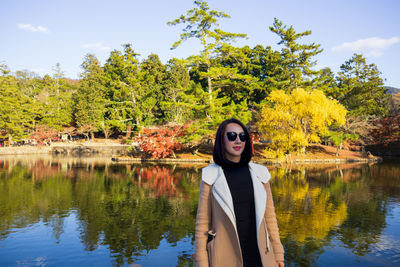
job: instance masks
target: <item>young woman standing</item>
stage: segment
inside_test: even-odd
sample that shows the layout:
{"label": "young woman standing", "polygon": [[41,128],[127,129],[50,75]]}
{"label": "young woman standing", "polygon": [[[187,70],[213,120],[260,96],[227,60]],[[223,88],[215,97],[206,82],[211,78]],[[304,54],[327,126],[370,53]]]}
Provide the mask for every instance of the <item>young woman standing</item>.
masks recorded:
{"label": "young woman standing", "polygon": [[200,187],[199,202],[196,220],[195,241],[195,256],[196,266],[204,267],[251,267],[284,266],[284,250],[280,240],[279,233],[269,181],[270,175],[266,167],[250,162],[252,155],[252,146],[248,130],[239,120],[230,119],[221,123],[217,131],[213,153],[214,163],[202,169],[202,179]]}

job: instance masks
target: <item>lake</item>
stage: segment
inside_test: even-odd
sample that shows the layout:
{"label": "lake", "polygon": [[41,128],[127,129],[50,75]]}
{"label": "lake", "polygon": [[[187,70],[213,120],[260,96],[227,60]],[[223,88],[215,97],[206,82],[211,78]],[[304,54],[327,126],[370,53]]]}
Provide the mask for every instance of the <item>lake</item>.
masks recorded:
{"label": "lake", "polygon": [[[194,266],[191,257],[194,251],[194,228],[202,165],[153,165],[113,163],[107,158],[58,158],[49,156],[35,157],[1,156],[0,161],[0,266]],[[269,168],[272,176],[271,182],[281,239],[285,249],[285,266],[400,266],[400,162],[395,160],[376,164],[314,165]]]}

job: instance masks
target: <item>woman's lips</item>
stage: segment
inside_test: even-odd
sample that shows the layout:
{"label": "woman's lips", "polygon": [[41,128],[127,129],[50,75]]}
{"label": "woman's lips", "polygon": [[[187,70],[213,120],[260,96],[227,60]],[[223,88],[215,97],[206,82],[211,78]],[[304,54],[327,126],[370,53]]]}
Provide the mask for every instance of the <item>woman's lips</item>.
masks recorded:
{"label": "woman's lips", "polygon": [[242,148],[239,146],[235,146],[232,148],[236,151],[238,151]]}

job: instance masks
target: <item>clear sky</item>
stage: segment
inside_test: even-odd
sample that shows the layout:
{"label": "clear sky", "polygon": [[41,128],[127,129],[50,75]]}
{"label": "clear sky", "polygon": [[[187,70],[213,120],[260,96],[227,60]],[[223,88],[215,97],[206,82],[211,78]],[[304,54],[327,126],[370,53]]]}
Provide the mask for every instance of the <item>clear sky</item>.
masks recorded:
{"label": "clear sky", "polygon": [[[182,26],[166,26],[167,22],[176,18],[193,7],[193,1],[188,0],[45,0],[0,0],[0,63],[6,63],[12,71],[26,69],[41,74],[52,74],[55,63],[60,63],[66,77],[78,78],[81,70],[80,66],[86,53],[94,53],[103,64],[113,49],[122,50],[122,44],[131,43],[142,59],[153,53],[158,54],[164,64],[173,57],[184,58],[199,51],[200,47],[197,40],[188,41],[173,51],[170,48],[181,32]],[[282,0],[278,1],[262,0],[209,0],[210,8],[226,12],[232,18],[220,20],[220,28],[227,31],[248,34],[248,39],[237,42],[239,46],[269,45],[275,48],[279,38],[268,29],[276,16],[286,25],[292,25],[297,32],[311,30],[312,34],[301,41],[308,43],[320,43],[324,51],[317,57],[318,67],[330,67],[337,73],[341,64],[350,59],[353,53],[362,53],[367,59],[367,63],[375,63],[386,80],[385,85],[400,88],[400,0],[336,0],[332,1],[312,0]]]}

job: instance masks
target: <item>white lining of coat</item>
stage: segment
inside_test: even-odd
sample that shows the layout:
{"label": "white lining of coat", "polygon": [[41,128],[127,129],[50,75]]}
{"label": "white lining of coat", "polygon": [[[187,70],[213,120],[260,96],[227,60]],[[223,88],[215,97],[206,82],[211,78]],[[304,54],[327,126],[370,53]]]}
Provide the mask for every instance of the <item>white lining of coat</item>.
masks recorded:
{"label": "white lining of coat", "polygon": [[224,174],[222,170],[222,168],[220,174],[218,178],[214,183],[212,190],[214,197],[231,221],[236,231],[237,231],[236,226],[236,221],[232,197]]}

